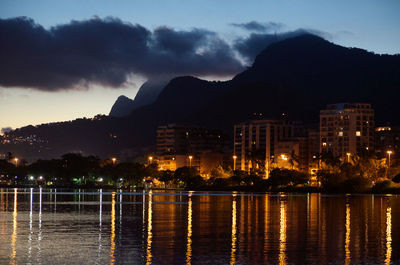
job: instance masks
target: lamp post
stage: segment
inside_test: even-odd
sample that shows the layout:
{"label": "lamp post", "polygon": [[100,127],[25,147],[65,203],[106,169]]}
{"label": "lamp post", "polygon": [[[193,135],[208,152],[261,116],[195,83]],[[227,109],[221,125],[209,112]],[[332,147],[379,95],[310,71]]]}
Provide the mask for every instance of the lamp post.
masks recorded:
{"label": "lamp post", "polygon": [[14,158],[15,164],[17,168],[18,164],[19,159],[18,158]]}
{"label": "lamp post", "polygon": [[236,162],[237,156],[235,155],[233,155],[233,162],[234,160],[233,165],[233,171],[235,171],[236,167]]}
{"label": "lamp post", "polygon": [[349,164],[350,158],[351,153],[348,152],[346,153],[347,157],[347,161]]}
{"label": "lamp post", "polygon": [[149,162],[147,163],[151,164],[153,159],[153,157],[151,156],[149,156],[148,159]]}
{"label": "lamp post", "polygon": [[114,157],[110,160],[112,160],[113,165],[115,165],[117,159]]}
{"label": "lamp post", "polygon": [[390,150],[387,151],[388,157],[388,170],[387,174],[389,174],[390,166],[390,157],[393,152]]}
{"label": "lamp post", "polygon": [[193,156],[190,155],[188,158],[189,158],[189,167],[191,167]]}

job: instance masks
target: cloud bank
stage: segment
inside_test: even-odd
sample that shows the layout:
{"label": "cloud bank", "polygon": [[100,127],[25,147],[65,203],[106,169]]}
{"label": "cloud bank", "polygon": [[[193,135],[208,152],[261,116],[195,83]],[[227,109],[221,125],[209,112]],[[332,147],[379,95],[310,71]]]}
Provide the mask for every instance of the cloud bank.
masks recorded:
{"label": "cloud bank", "polygon": [[264,49],[270,45],[279,41],[290,38],[298,36],[305,34],[313,34],[322,37],[326,39],[330,39],[331,37],[330,35],[324,32],[319,31],[311,29],[298,29],[298,30],[280,33],[251,33],[250,36],[236,39],[234,44],[234,48],[245,58],[248,63],[252,63],[255,57]]}
{"label": "cloud bank", "polygon": [[178,75],[191,74],[200,76],[211,74],[219,76],[234,75],[244,68],[234,55],[228,44],[214,33],[196,28],[189,31],[179,31],[166,27],[160,27],[152,32],[142,26],[123,22],[117,18],[93,19],[82,21],[74,21],[70,23],[53,27],[47,30],[30,19],[22,17],[19,18],[0,20],[0,38],[2,42],[0,46],[0,85],[7,87],[27,87],[50,91],[68,88],[78,88],[87,86],[92,83],[110,87],[121,87],[132,73],[150,78],[161,74]]}
{"label": "cloud bank", "polygon": [[56,91],[64,89],[84,89],[91,85],[99,85],[107,87],[116,88],[124,86],[132,75],[139,75],[150,79],[162,75],[175,76],[179,75],[212,76],[233,76],[244,69],[241,58],[250,63],[259,52],[267,46],[277,41],[306,32],[303,30],[286,33],[273,34],[267,33],[280,27],[284,24],[270,22],[262,23],[252,21],[248,23],[233,25],[253,32],[247,37],[239,38],[231,45],[219,37],[217,33],[204,29],[195,28],[187,31],[179,31],[165,26],[156,28],[152,31],[140,25],[123,22],[117,18],[110,17],[102,19],[96,17],[92,19],[80,21],[74,21],[47,29],[37,24],[31,19],[23,17],[8,19],[0,19],[0,86],[9,87],[24,87],[47,91]]}
{"label": "cloud bank", "polygon": [[277,32],[281,31],[285,26],[284,24],[276,22],[272,22],[262,23],[255,21],[251,21],[247,23],[231,23],[230,25],[249,31],[254,32],[262,32],[264,33]]}

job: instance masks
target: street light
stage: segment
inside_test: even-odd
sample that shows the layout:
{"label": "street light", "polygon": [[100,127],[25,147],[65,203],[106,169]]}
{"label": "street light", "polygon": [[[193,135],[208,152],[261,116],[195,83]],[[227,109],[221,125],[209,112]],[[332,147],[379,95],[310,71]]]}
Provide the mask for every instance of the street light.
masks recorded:
{"label": "street light", "polygon": [[111,160],[112,160],[113,165],[115,165],[115,164],[117,160],[114,156]]}
{"label": "street light", "polygon": [[17,168],[18,164],[19,159],[18,158],[14,158],[15,164]]}
{"label": "street light", "polygon": [[236,162],[237,156],[235,155],[233,155],[233,161],[234,159],[233,167],[233,171],[235,171],[236,167]]}
{"label": "street light", "polygon": [[191,167],[193,156],[190,155],[188,158],[189,158],[189,167]]}
{"label": "street light", "polygon": [[347,157],[347,162],[349,163],[351,153],[348,152],[346,153]]}
{"label": "street light", "polygon": [[393,152],[390,150],[387,151],[388,157],[388,172],[389,174],[390,164],[390,157]]}
{"label": "street light", "polygon": [[149,156],[148,159],[149,162],[147,163],[151,164],[153,159],[153,157],[151,156]]}

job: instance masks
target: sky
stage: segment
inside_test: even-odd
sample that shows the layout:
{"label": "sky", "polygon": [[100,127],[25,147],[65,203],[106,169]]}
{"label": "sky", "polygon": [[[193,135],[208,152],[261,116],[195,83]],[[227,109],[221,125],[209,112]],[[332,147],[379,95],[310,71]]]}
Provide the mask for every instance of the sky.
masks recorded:
{"label": "sky", "polygon": [[162,75],[193,75],[209,79],[227,79],[244,69],[261,49],[274,41],[292,36],[307,31],[321,36],[332,42],[348,47],[359,47],[376,53],[399,54],[400,48],[400,1],[396,0],[326,0],[264,0],[260,1],[210,0],[129,1],[79,0],[60,1],[48,0],[23,1],[18,0],[1,0],[0,5],[0,104],[0,128],[17,128],[25,125],[70,120],[81,117],[92,117],[97,114],[108,114],[118,96],[125,95],[133,99],[143,81]]}

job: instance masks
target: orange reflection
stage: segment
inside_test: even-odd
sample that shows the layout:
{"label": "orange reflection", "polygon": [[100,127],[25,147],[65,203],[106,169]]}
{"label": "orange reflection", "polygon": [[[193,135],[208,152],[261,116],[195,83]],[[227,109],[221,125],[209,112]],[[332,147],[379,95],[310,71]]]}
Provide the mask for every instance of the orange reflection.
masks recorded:
{"label": "orange reflection", "polygon": [[[264,246],[263,244],[264,253],[267,253],[268,249],[269,242],[268,235],[269,217],[269,195],[266,195],[264,198],[265,202],[264,203]],[[268,262],[268,255],[264,255],[264,264],[267,264]]]}
{"label": "orange reflection", "polygon": [[147,252],[146,259],[146,265],[148,265],[152,263],[152,256],[151,252],[152,240],[152,192],[150,189],[149,193],[148,210],[148,222],[147,229],[148,227],[147,236],[147,245],[146,254]]}
{"label": "orange reflection", "polygon": [[[0,213],[5,213],[6,209],[5,200],[5,194],[3,190],[3,188],[1,188],[0,191]],[[1,234],[5,234],[6,228],[6,224],[5,220],[0,219],[2,220],[1,224],[0,231]]]}
{"label": "orange reflection", "polygon": [[15,263],[16,253],[16,249],[17,231],[17,190],[15,187],[14,192],[14,202],[13,221],[13,231],[11,237],[11,247],[12,251],[10,259],[10,264],[17,264]]}
{"label": "orange reflection", "polygon": [[230,264],[235,264],[236,262],[236,253],[237,235],[237,210],[236,193],[233,193],[232,196],[232,233],[231,254],[231,259]]}
{"label": "orange reflection", "polygon": [[279,260],[279,264],[285,264],[287,263],[286,258],[286,244],[287,234],[286,236],[287,230],[287,217],[286,213],[287,207],[286,201],[284,199],[285,195],[281,195],[280,208],[280,243]]}
{"label": "orange reflection", "polygon": [[110,264],[114,264],[115,262],[115,223],[115,192],[113,192],[112,194],[112,198],[111,217],[111,233],[110,240],[111,238],[110,251]]}
{"label": "orange reflection", "polygon": [[385,264],[391,264],[391,257],[392,249],[391,245],[392,241],[391,233],[392,225],[392,220],[391,207],[389,207],[387,208],[386,217],[386,226],[387,224],[386,233],[386,246],[387,250],[386,251],[386,255]]}
{"label": "orange reflection", "polygon": [[1,188],[0,191],[0,210],[1,212],[5,212],[6,211],[5,196],[6,198],[4,191],[3,193],[3,188]]}
{"label": "orange reflection", "polygon": [[191,264],[192,248],[192,238],[191,240],[192,234],[192,192],[189,192],[188,197],[188,212],[187,231],[187,247],[186,260],[186,264]]}
{"label": "orange reflection", "polygon": [[345,227],[346,231],[345,238],[345,264],[350,264],[351,257],[350,248],[350,204],[348,203],[346,203],[346,216]]}

